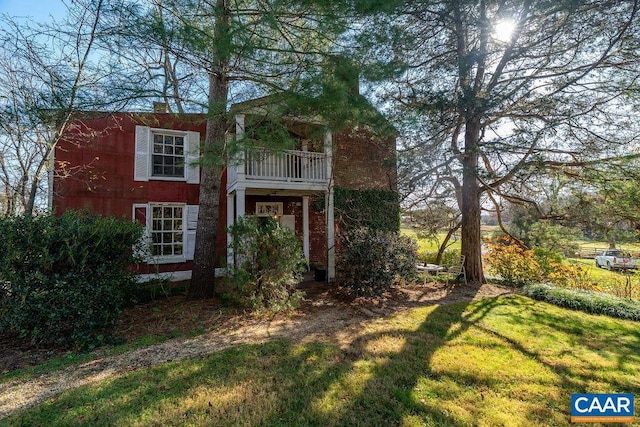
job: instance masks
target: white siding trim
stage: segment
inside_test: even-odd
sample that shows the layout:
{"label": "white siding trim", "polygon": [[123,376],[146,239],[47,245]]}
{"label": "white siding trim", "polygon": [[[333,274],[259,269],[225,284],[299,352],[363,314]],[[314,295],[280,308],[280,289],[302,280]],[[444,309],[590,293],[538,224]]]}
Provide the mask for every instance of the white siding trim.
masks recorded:
{"label": "white siding trim", "polygon": [[[188,280],[190,280],[192,275],[192,270],[182,270],[184,271],[164,272],[155,273],[147,274],[140,274],[136,276],[137,282],[142,283],[147,282],[156,279],[166,279],[173,282]],[[215,278],[225,277],[227,275],[227,271],[222,268],[215,268]]]}

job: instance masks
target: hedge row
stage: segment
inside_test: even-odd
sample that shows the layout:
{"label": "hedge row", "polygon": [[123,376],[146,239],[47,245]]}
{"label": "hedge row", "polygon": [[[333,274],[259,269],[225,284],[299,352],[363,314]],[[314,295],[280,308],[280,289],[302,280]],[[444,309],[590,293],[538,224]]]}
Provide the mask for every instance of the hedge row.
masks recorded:
{"label": "hedge row", "polygon": [[50,215],[6,217],[0,219],[0,327],[0,331],[31,340],[33,344],[40,346],[61,346],[85,349],[101,344],[118,321],[126,295],[131,294],[136,280],[128,268],[134,259],[133,246],[139,241],[142,234],[142,227],[129,221],[112,218],[101,218],[87,213],[70,211],[61,216]]}
{"label": "hedge row", "polygon": [[537,300],[545,301],[558,306],[581,311],[588,313],[606,315],[612,317],[637,321],[640,321],[640,302],[634,300],[617,297],[610,295],[593,292],[560,288],[549,285],[541,284],[530,284],[522,287],[522,291],[525,295]]}

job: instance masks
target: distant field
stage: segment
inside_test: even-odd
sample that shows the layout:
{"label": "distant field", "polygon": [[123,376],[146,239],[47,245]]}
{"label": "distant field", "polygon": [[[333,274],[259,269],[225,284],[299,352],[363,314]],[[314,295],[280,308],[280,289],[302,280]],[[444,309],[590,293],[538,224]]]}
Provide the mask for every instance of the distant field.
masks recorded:
{"label": "distant field", "polygon": [[[426,252],[434,252],[438,251],[440,245],[444,240],[446,236],[446,233],[439,233],[436,240],[434,240],[423,238],[418,238],[416,230],[408,228],[401,228],[401,234],[411,237],[417,241],[418,245],[418,249],[419,253]],[[449,243],[448,249],[455,249],[460,250],[461,246],[460,242],[459,233],[455,238],[450,240]]]}
{"label": "distant field", "polygon": [[[403,226],[401,229],[401,234],[409,236],[413,238],[418,242],[419,250],[424,251],[437,251],[440,245],[444,240],[446,236],[446,232],[438,233],[436,241],[427,239],[419,239],[417,236],[417,230],[412,228]],[[449,242],[450,244],[449,249],[460,249],[461,245],[459,230]],[[481,232],[483,236],[488,236],[498,227],[494,226],[483,226],[481,228]]]}

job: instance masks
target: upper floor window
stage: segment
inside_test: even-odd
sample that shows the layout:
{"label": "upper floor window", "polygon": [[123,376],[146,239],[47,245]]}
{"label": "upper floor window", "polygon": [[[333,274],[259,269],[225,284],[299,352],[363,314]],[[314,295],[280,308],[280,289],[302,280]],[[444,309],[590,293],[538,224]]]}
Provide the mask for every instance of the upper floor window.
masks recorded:
{"label": "upper floor window", "polygon": [[178,181],[185,181],[189,183],[199,183],[199,167],[197,163],[199,155],[200,133],[190,131],[179,131],[167,129],[155,129],[144,126],[136,126],[135,139],[135,153],[134,180],[139,181],[159,180]]}
{"label": "upper floor window", "polygon": [[185,175],[185,155],[184,151],[185,145],[184,136],[170,135],[153,132],[152,177],[164,177],[183,178]]}

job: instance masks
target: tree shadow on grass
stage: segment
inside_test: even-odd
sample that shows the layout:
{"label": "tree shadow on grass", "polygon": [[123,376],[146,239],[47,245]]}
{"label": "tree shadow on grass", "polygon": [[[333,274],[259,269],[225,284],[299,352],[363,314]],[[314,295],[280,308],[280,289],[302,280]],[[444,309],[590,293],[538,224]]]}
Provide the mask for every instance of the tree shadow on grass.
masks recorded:
{"label": "tree shadow on grass", "polygon": [[[496,338],[511,350],[554,374],[556,379],[554,383],[556,389],[564,392],[558,399],[558,406],[566,414],[567,424],[570,411],[570,398],[572,393],[631,393],[637,395],[640,391],[640,329],[637,323],[595,315],[584,314],[577,312],[575,316],[566,316],[566,310],[532,300],[521,298],[509,301],[510,307],[519,309],[502,316],[513,328],[497,328],[492,325],[477,325],[478,329]],[[527,336],[539,336],[540,340],[526,341],[518,338],[519,333],[522,329]],[[534,420],[536,415],[524,413],[523,419]],[[553,340],[553,346],[545,346],[545,340]],[[529,313],[526,318],[519,315],[519,311]],[[544,310],[539,309],[541,305],[547,306]]]}
{"label": "tree shadow on grass", "polygon": [[[263,344],[242,345],[202,357],[167,363],[66,392],[34,408],[2,421],[10,425],[206,425],[216,426],[263,425],[269,426],[426,425],[568,425],[568,396],[560,393],[596,380],[598,364],[581,359],[579,372],[552,362],[544,347],[544,335],[560,333],[570,347],[581,331],[578,319],[564,319],[561,312],[535,311],[536,303],[521,297],[488,298],[471,303],[473,292],[467,291],[468,298],[458,303],[424,307],[396,316],[360,323],[362,330],[356,339],[341,346],[319,342],[298,344],[286,339],[276,339]],[[633,337],[621,353],[638,351],[638,336],[630,329],[623,329]],[[608,381],[610,385],[628,392],[630,382],[624,378]],[[526,380],[527,368],[544,372],[533,380]],[[503,381],[528,383],[519,388],[512,387],[505,391]],[[522,342],[522,336],[540,336],[541,343]],[[513,379],[493,374],[500,369],[513,372]],[[528,330],[526,335],[516,335],[517,326]],[[490,405],[498,405],[498,409],[487,416]],[[601,339],[599,344],[614,345],[613,341]],[[502,356],[497,364],[493,356]],[[511,366],[521,363],[531,367]],[[520,405],[513,411],[513,401]],[[620,330],[612,324],[612,332]],[[530,404],[521,400],[535,400]]]}
{"label": "tree shadow on grass", "polygon": [[[397,425],[408,410],[383,400],[370,402],[368,389],[376,387],[381,380],[386,390],[391,390],[389,397],[393,402],[406,400],[406,393],[422,374],[428,373],[428,360],[439,347],[460,334],[492,308],[491,300],[484,301],[463,317],[474,292],[467,292],[468,301],[455,304],[429,307],[420,327],[415,332],[407,332],[407,328],[390,326],[385,331],[362,335],[346,349],[320,342],[300,345],[280,339],[257,345],[244,345],[200,358],[167,363],[68,391],[44,403],[5,419],[8,425],[37,425],[44,422],[49,425],[186,425]],[[359,374],[359,365],[379,362],[366,360],[371,356],[370,344],[388,336],[405,336],[404,343],[374,356],[390,359],[363,376],[362,390],[358,391],[345,379]]]}
{"label": "tree shadow on grass", "polygon": [[[429,386],[440,381],[440,374],[432,370],[431,363],[435,354],[449,343],[464,334],[467,330],[485,317],[496,305],[496,298],[488,298],[470,305],[471,297],[469,301],[437,306],[424,313],[418,328],[412,332],[402,329],[396,331],[392,330],[366,335],[356,340],[348,351],[371,363],[370,376],[358,391],[357,396],[341,409],[319,418],[322,425],[397,425],[414,423],[440,426],[445,425],[459,425],[459,420],[446,409],[438,406],[438,394],[449,395],[451,384],[442,383],[427,392],[430,398],[426,399],[415,394],[414,390],[423,386],[422,380],[427,379]],[[403,337],[402,344],[397,348],[376,348],[376,341],[386,340],[398,333]]]}

